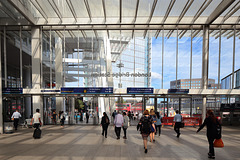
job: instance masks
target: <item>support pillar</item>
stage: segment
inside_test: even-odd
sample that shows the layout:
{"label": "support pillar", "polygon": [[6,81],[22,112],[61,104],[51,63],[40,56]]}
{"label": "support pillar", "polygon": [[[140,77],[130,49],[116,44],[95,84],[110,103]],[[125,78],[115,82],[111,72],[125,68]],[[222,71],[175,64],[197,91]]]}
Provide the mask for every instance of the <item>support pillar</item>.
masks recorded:
{"label": "support pillar", "polygon": [[2,56],[1,43],[1,33],[0,36],[0,74],[1,72],[0,79],[0,134],[3,134],[3,108],[2,93],[2,62],[1,58]]}
{"label": "support pillar", "polygon": [[157,111],[157,98],[154,98],[154,109],[156,113]]}
{"label": "support pillar", "polygon": [[192,117],[192,96],[190,99],[190,117]]}
{"label": "support pillar", "polygon": [[[58,37],[56,37],[55,44],[55,77],[56,89],[59,89],[60,90],[62,86],[63,79],[62,70],[63,72],[62,67],[63,69],[62,62],[62,39]],[[64,97],[56,97],[56,113],[59,113],[59,111],[65,111],[64,102]]]}
{"label": "support pillar", "polygon": [[[205,26],[203,26],[203,46],[202,53],[203,51],[202,56],[202,89],[208,89],[208,72],[209,56],[209,26],[207,25]],[[206,103],[207,101],[206,96],[203,96],[203,102],[202,115],[202,119],[203,121],[206,117]]]}
{"label": "support pillar", "polygon": [[[168,98],[167,99],[167,118],[169,114],[169,109]],[[165,97],[164,100],[165,102]]]}
{"label": "support pillar", "polygon": [[[32,39],[31,43],[32,49],[32,89],[40,89],[41,87],[41,70],[40,72],[41,66],[41,45],[40,40],[41,42],[40,35],[40,27],[32,27],[31,34],[32,32]],[[33,113],[35,113],[36,109],[40,109],[40,113],[43,118],[43,101],[42,96],[33,96]]]}
{"label": "support pillar", "polygon": [[[30,68],[26,68],[28,69],[25,69],[23,73],[24,79],[24,87],[27,88],[31,88],[31,73]],[[25,109],[26,117],[29,118],[30,118],[30,117],[34,111],[32,111],[31,102],[31,97],[26,97],[24,98],[25,100]]]}
{"label": "support pillar", "polygon": [[181,98],[179,98],[179,114],[181,114]]}

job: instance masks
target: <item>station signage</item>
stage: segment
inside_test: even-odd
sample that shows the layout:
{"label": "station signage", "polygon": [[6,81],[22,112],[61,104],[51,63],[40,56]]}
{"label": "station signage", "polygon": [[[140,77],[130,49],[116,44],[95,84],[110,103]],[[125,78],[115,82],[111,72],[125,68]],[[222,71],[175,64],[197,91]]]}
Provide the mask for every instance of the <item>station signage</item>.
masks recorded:
{"label": "station signage", "polygon": [[60,92],[60,90],[52,89],[54,90],[48,89],[43,89],[45,90],[41,90],[41,92]]}
{"label": "station signage", "polygon": [[188,94],[189,93],[189,89],[168,89],[168,94]]}
{"label": "station signage", "polygon": [[153,94],[153,92],[154,88],[127,88],[127,94]]}
{"label": "station signage", "polygon": [[61,94],[113,94],[113,87],[75,87],[77,88],[71,87],[65,87],[67,88],[63,87],[65,88],[61,88]]}
{"label": "station signage", "polygon": [[2,91],[3,94],[22,94],[23,92],[23,88],[3,88]]}

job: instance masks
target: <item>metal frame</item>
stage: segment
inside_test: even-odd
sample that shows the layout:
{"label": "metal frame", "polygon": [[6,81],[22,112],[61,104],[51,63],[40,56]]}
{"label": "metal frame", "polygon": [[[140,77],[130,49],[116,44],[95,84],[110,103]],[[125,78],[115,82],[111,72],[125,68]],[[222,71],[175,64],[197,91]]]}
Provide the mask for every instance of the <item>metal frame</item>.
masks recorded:
{"label": "metal frame", "polygon": [[48,24],[48,19],[47,15],[44,11],[40,5],[38,1],[34,1],[38,4],[38,6],[32,1],[34,0],[30,0],[30,2],[38,11],[43,17],[46,21]]}
{"label": "metal frame", "polygon": [[66,0],[68,6],[75,20],[76,23],[77,21],[77,16],[73,5],[72,4],[71,0]]}
{"label": "metal frame", "polygon": [[[54,6],[52,5],[52,3],[50,2],[50,0],[47,1],[49,2],[50,5],[53,8],[54,12],[57,14],[58,18],[60,19],[60,21],[62,23],[62,16],[58,8],[57,7],[56,3],[54,2],[54,0],[53,1]],[[56,6],[54,7],[54,6]],[[56,8],[55,8],[56,7]]]}
{"label": "metal frame", "polygon": [[104,15],[104,21],[106,24],[106,13],[105,0],[102,0],[103,9]]}
{"label": "metal frame", "polygon": [[90,21],[91,23],[92,21],[92,17],[90,8],[88,2],[88,0],[84,0],[84,3],[89,17]]}
{"label": "metal frame", "polygon": [[137,0],[136,7],[135,14],[133,22],[134,24],[136,22],[138,10],[139,4],[139,0]]}

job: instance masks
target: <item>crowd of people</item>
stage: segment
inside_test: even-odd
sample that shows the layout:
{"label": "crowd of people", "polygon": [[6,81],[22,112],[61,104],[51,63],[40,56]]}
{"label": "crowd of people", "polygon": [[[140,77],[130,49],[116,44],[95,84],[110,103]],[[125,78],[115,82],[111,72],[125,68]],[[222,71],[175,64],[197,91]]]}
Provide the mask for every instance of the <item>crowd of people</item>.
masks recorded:
{"label": "crowd of people", "polygon": [[[161,118],[160,114],[152,109],[150,111],[146,110],[144,111],[142,116],[139,121],[137,126],[137,130],[139,130],[142,136],[144,148],[144,152],[146,153],[148,152],[147,143],[150,136],[150,142],[155,142],[155,135],[161,136],[161,129],[162,125]],[[203,123],[196,132],[197,133],[205,127],[203,126],[207,126],[207,133],[206,133],[209,145],[208,159],[215,159],[214,145],[213,143],[216,138],[216,126],[220,126],[220,122],[218,120],[215,116],[212,110],[207,110],[207,116]],[[123,129],[124,134],[123,139],[127,139],[127,130],[130,125],[131,116],[128,115],[128,113],[119,111],[118,112],[114,111],[112,114],[113,119],[113,123],[117,140],[119,140],[121,135],[121,129]],[[176,138],[179,138],[181,133],[180,132],[181,125],[183,121],[183,119],[179,111],[176,109],[176,114],[173,121],[175,121],[174,130],[177,134]],[[110,119],[104,111],[100,124],[102,128],[102,135],[107,139],[108,127],[110,124]],[[39,129],[42,124],[40,110],[36,108],[36,112],[33,116],[31,121],[31,125],[33,124],[34,128]],[[14,123],[15,130],[17,130],[18,122],[21,115],[17,110],[12,114],[12,119]],[[60,120],[61,127],[65,126],[64,125],[65,117],[63,111],[59,111],[58,117]],[[56,124],[56,120],[57,116],[55,110],[52,115],[54,124]],[[89,114],[86,111],[86,123],[88,123]]]}

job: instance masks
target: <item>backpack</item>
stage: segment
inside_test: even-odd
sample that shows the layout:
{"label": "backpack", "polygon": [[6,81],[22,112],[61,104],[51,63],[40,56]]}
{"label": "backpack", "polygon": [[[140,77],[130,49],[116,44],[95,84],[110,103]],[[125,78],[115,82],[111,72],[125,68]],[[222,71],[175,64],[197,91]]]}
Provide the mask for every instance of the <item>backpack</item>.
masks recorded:
{"label": "backpack", "polygon": [[109,121],[107,117],[106,116],[105,122],[106,120],[106,124],[109,124]]}
{"label": "backpack", "polygon": [[150,117],[146,117],[144,116],[143,118],[141,130],[141,133],[149,134],[151,130],[151,126]]}
{"label": "backpack", "polygon": [[221,132],[222,128],[218,120],[216,120],[216,124],[214,124],[215,134],[215,138],[217,139],[221,139]]}

